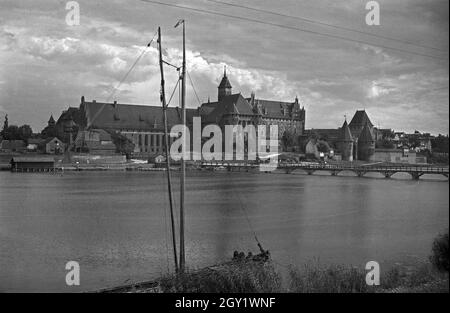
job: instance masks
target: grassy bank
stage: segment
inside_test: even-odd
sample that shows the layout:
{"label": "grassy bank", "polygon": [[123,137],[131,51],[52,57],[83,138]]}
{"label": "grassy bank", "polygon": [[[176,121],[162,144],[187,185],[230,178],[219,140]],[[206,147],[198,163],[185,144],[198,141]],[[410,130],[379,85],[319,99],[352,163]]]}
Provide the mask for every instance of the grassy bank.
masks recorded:
{"label": "grassy bank", "polygon": [[275,292],[312,293],[383,293],[400,292],[404,293],[413,292],[449,292],[449,278],[448,273],[444,273],[437,270],[428,262],[406,267],[396,266],[385,272],[380,274],[380,286],[370,286],[366,284],[366,269],[339,265],[322,265],[310,262],[300,267],[290,266],[287,281],[282,282],[281,276],[271,263],[262,264],[237,264],[218,269],[196,272],[188,272],[182,275],[164,277],[160,283],[160,292],[217,293],[254,293]]}
{"label": "grassy bank", "polygon": [[159,292],[217,293],[265,293],[282,292],[305,293],[390,293],[397,292],[402,293],[449,292],[449,236],[447,232],[436,237],[431,248],[431,254],[428,261],[417,262],[411,265],[395,265],[386,271],[380,270],[380,285],[369,286],[366,282],[366,276],[369,272],[362,268],[340,265],[322,265],[317,262],[310,262],[301,266],[289,266],[287,281],[283,282],[280,275],[271,261],[264,263],[242,261],[232,262],[225,265],[213,267],[199,271],[189,271],[182,275],[167,276],[161,279],[159,286]]}

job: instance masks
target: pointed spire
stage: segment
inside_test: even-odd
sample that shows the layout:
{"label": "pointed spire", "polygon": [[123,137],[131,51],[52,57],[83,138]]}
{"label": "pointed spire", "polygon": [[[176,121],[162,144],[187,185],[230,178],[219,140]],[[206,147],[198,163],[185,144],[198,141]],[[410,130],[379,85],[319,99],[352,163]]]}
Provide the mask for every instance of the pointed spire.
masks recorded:
{"label": "pointed spire", "polygon": [[51,115],[49,119],[48,124],[50,126],[51,126],[55,125],[55,121],[52,114]]}
{"label": "pointed spire", "polygon": [[224,75],[222,76],[226,77],[226,65],[224,65]]}
{"label": "pointed spire", "polygon": [[345,142],[352,141],[353,141],[353,138],[349,127],[347,123],[347,120],[345,120],[343,125],[341,128],[341,136],[340,140]]}

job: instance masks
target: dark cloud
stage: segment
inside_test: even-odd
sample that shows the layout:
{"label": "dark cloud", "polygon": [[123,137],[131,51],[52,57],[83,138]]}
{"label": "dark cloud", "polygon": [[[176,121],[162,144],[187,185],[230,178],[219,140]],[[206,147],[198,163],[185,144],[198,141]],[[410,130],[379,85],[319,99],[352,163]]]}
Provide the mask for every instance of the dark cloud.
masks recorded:
{"label": "dark cloud", "polygon": [[[181,33],[172,27],[179,18],[186,18],[189,72],[201,100],[215,99],[219,78],[226,63],[234,90],[248,95],[254,90],[260,98],[292,100],[297,94],[307,109],[307,127],[336,127],[341,125],[344,114],[351,115],[356,109],[367,108],[371,117],[383,126],[411,131],[417,128],[427,131],[448,133],[448,0],[380,0],[381,12],[381,26],[370,27],[365,24],[365,1],[356,0],[340,1],[329,0],[313,1],[228,1],[360,30],[417,44],[413,45],[358,33],[352,33],[299,20],[244,10],[200,0],[167,2],[226,13],[364,41],[370,44],[351,42],[294,30],[285,29],[146,3],[136,0],[95,1],[80,0],[81,26],[71,27],[65,24],[65,1],[36,0],[30,1],[4,0],[0,7],[0,110],[8,113],[12,122],[29,123],[37,129],[42,128],[50,113],[57,115],[68,106],[77,106],[82,95],[89,99],[106,100],[144,47],[153,36],[158,25],[162,27],[167,59],[176,64],[180,64]],[[122,102],[158,104],[159,78],[156,49],[151,48],[113,97]],[[390,46],[416,53],[444,56],[446,61],[382,48],[375,45]],[[199,104],[188,82],[188,106],[194,107]],[[167,67],[168,87],[172,88],[178,74]]]}

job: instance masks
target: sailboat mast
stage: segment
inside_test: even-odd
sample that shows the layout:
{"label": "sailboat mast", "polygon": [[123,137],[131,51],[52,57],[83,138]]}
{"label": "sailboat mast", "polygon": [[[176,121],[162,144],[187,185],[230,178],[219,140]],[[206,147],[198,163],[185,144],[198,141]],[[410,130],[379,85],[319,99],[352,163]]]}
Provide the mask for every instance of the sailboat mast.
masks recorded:
{"label": "sailboat mast", "polygon": [[172,240],[174,257],[175,269],[178,273],[178,265],[176,243],[175,228],[173,208],[173,200],[171,178],[170,165],[169,142],[167,116],[167,107],[165,95],[165,84],[163,66],[162,52],[161,35],[161,30],[158,26],[158,36],[159,56],[159,60],[161,76],[161,100],[163,109],[164,131],[165,147],[165,151],[167,174],[167,180],[169,197],[170,207],[171,226],[172,232]]}
{"label": "sailboat mast", "polygon": [[[180,199],[180,272],[183,273],[185,269],[185,249],[184,226],[184,215],[185,193],[185,161],[184,159],[186,151],[191,147],[186,147],[186,133],[182,135],[184,139],[183,148],[183,155],[181,159],[181,166]],[[186,110],[185,105],[186,87],[186,58],[185,35],[185,22],[183,19],[182,23],[183,29],[183,49],[182,76],[182,89],[181,98],[182,120],[182,124],[186,127]]]}

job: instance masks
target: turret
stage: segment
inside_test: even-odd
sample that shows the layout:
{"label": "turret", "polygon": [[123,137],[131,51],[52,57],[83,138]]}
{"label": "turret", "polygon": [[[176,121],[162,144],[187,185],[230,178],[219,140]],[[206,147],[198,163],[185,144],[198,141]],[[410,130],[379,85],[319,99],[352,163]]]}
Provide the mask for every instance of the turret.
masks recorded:
{"label": "turret", "polygon": [[369,123],[366,123],[360,134],[358,138],[358,159],[361,160],[366,161],[370,161],[371,158],[374,153],[375,147],[375,140],[372,133],[370,129]]}
{"label": "turret", "polygon": [[224,75],[218,87],[218,101],[220,102],[223,98],[232,94],[232,87],[227,77],[226,72],[226,66],[224,69]]}
{"label": "turret", "polygon": [[55,126],[55,121],[53,117],[53,115],[51,115],[48,121],[48,126],[51,127]]}
{"label": "turret", "polygon": [[343,125],[340,130],[340,134],[339,139],[337,143],[339,151],[341,152],[342,160],[345,161],[353,161],[353,146],[354,140],[352,136],[351,132],[346,120],[345,121]]}

